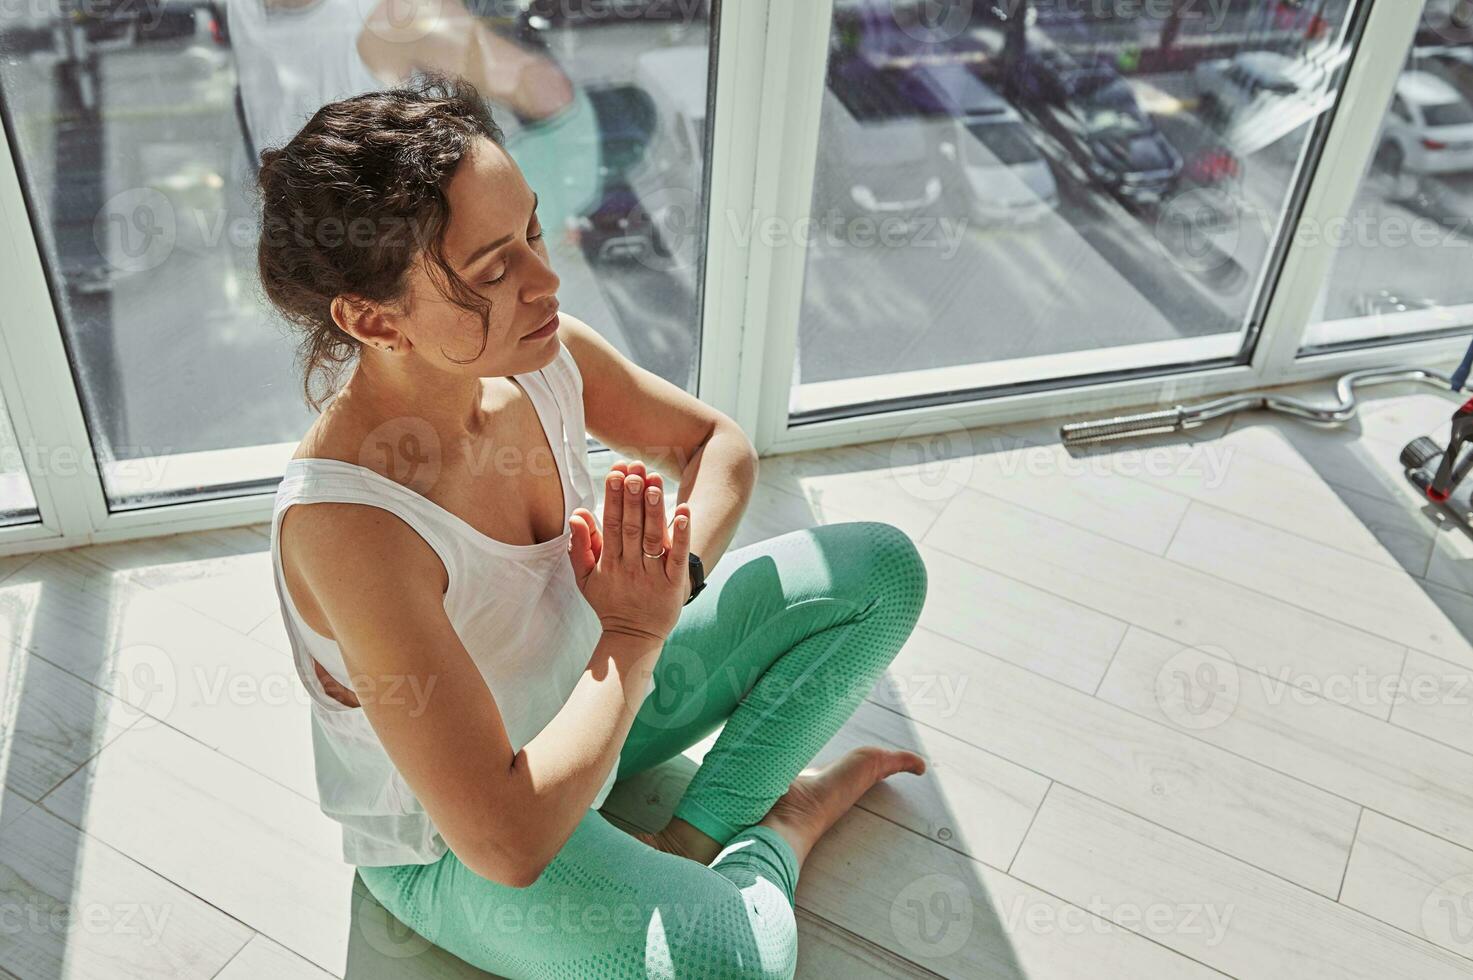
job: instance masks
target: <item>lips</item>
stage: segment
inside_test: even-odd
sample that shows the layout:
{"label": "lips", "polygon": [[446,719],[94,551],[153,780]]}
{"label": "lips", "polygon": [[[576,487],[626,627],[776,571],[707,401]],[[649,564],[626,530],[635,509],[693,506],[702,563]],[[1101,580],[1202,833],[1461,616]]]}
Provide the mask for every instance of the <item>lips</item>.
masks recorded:
{"label": "lips", "polygon": [[548,326],[549,322],[557,318],[560,307],[555,307],[549,316],[542,321],[537,328],[526,336],[530,336],[532,333],[536,333],[544,329]]}

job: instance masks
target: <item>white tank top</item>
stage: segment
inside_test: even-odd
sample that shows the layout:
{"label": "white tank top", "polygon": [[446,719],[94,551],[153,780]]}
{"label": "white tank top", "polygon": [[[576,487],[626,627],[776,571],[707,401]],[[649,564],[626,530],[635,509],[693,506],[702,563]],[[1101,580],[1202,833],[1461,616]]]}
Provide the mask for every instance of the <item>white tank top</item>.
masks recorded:
{"label": "white tank top", "polygon": [[284,146],[325,103],[388,87],[371,73],[358,54],[357,39],[377,0],[316,0],[303,8],[267,7],[262,0],[226,0],[226,17],[250,139],[258,153],[266,148]]}
{"label": "white tank top", "polygon": [[[554,452],[567,504],[562,535],[533,545],[513,545],[494,540],[420,494],[372,470],[342,461],[318,458],[291,459],[276,495],[271,541],[274,576],[297,675],[308,692],[317,787],[322,812],[342,825],[343,860],[364,866],[434,862],[448,847],[394,764],[361,709],[350,707],[329,696],[314,673],[312,657],[345,688],[353,689],[337,643],[307,627],[294,605],[283,579],[279,542],[282,515],[295,503],[346,502],[379,506],[406,521],[441,558],[450,580],[443,602],[449,619],[497,703],[514,751],[520,751],[563,707],[582,674],[602,633],[599,618],[578,589],[567,554],[567,519],[579,505],[597,513],[583,417],[581,375],[569,351],[559,339],[557,359],[539,371],[513,376],[530,398]],[[601,807],[615,780],[617,761],[590,806]],[[652,677],[645,698],[655,690]]]}

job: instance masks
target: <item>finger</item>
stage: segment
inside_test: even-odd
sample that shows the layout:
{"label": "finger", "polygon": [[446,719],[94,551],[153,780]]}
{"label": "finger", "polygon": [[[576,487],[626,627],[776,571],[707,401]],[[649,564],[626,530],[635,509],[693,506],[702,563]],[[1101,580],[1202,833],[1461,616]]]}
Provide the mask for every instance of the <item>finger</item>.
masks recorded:
{"label": "finger", "polygon": [[589,546],[596,564],[602,550],[602,536],[599,526],[597,516],[586,508],[580,506],[575,509],[572,516],[579,517],[587,528],[589,539]]}
{"label": "finger", "polygon": [[[646,478],[647,485],[652,483],[660,488],[664,510],[662,517],[662,543],[664,547],[668,548],[670,540],[669,529],[669,523],[673,518],[672,499],[668,496],[661,473],[655,472],[649,472]],[[652,548],[652,552],[658,550]]]}
{"label": "finger", "polygon": [[663,493],[657,483],[648,483],[644,495],[645,507],[643,547],[644,553],[650,555],[661,554],[665,549],[665,535],[664,502]]}
{"label": "finger", "polygon": [[593,564],[594,558],[591,548],[591,538],[588,525],[581,514],[575,514],[569,520],[571,533],[569,548],[569,553],[575,576],[581,582]]}
{"label": "finger", "polygon": [[675,509],[675,516],[672,523],[670,551],[667,556],[666,571],[672,581],[687,581],[682,576],[688,575],[688,557],[691,545],[690,510],[688,502],[681,502]]}
{"label": "finger", "polygon": [[604,535],[604,550],[601,558],[607,558],[613,561],[621,560],[623,551],[622,544],[623,501],[625,496],[624,483],[626,477],[618,472],[611,472],[606,478],[606,494],[603,523]]}
{"label": "finger", "polygon": [[647,478],[647,473],[645,463],[641,460],[636,459],[630,462],[628,470],[631,473],[635,473],[640,476],[642,480]]}
{"label": "finger", "polygon": [[621,539],[621,561],[631,567],[638,567],[643,560],[640,550],[644,531],[644,508],[642,504],[643,478],[632,472],[624,481],[623,517]]}

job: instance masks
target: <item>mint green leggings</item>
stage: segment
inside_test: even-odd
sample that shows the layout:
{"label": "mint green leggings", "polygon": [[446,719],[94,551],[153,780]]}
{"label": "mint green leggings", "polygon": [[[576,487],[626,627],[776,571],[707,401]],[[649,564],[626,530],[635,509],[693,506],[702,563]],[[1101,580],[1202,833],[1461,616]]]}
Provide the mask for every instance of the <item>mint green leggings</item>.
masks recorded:
{"label": "mint green leggings", "polygon": [[673,813],[725,846],[709,866],[653,849],[590,809],[534,885],[519,889],[481,878],[448,852],[435,863],[357,869],[373,896],[410,929],[473,965],[508,978],[791,978],[796,970],[797,936],[793,905],[798,869],[795,853],[776,832],[756,824],[873,689],[917,622],[927,589],[926,569],[911,539],[887,522],[848,522],[795,531],[728,552],[711,572],[706,590],[684,609],[655,667],[655,690],[641,706],[621,752],[616,779],[654,767],[723,727]]}

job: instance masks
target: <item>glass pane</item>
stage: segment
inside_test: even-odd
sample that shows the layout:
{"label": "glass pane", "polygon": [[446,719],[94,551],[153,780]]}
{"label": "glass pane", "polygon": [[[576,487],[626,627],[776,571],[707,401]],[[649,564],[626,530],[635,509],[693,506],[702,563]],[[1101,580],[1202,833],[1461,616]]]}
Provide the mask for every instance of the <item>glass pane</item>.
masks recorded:
{"label": "glass pane", "polygon": [[1306,228],[1335,247],[1331,272],[1303,342],[1302,353],[1322,351],[1344,345],[1392,341],[1473,327],[1473,282],[1468,275],[1473,235],[1473,4],[1463,0],[1428,0],[1417,32],[1379,130],[1375,148],[1346,221],[1321,229]]}
{"label": "glass pane", "polygon": [[432,18],[406,17],[401,0],[214,0],[177,4],[77,5],[67,0],[53,12],[28,4],[0,8],[0,91],[110,505],[120,509],[270,489],[313,416],[304,403],[295,355],[296,337],[265,300],[256,275],[257,216],[250,194],[259,150],[286,143],[321,104],[409,79],[423,67],[464,72],[485,94],[513,155],[538,193],[563,308],[599,329],[638,363],[685,387],[694,385],[709,39],[707,0],[654,0],[572,3],[562,0],[471,0],[470,5],[424,0]]}
{"label": "glass pane", "polygon": [[36,522],[39,518],[34,496],[27,474],[28,456],[19,444],[3,400],[0,400],[0,526]]}
{"label": "glass pane", "polygon": [[1339,89],[1358,6],[1351,0],[1226,0],[1217,4],[1129,4],[1104,17],[1078,5],[1022,0],[1001,4],[938,4],[917,0],[836,0],[822,109],[819,153],[810,214],[790,234],[808,243],[803,304],[790,411],[796,423],[876,409],[878,403],[1110,373],[1245,359],[1266,282],[1276,263],[1283,217],[1302,178],[1302,164]]}

